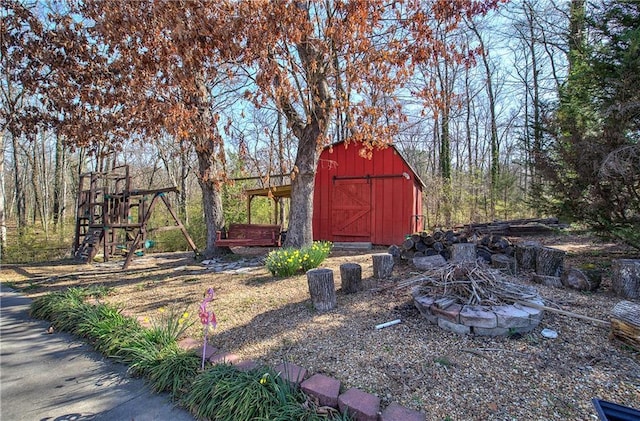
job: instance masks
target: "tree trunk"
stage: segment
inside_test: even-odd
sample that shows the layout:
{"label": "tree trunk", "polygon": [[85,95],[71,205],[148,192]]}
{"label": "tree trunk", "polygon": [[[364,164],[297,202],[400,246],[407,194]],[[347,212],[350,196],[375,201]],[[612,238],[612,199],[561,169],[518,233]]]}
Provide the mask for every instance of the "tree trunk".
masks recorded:
{"label": "tree trunk", "polygon": [[53,217],[54,231],[58,230],[58,224],[63,224],[64,196],[64,168],[66,164],[66,158],[65,149],[62,140],[62,138],[59,134],[56,138],[54,171],[53,184]]}
{"label": "tree trunk", "polygon": [[327,311],[335,308],[337,302],[332,269],[320,268],[307,271],[307,278],[310,295],[314,308],[318,311]]}
{"label": "tree trunk", "polygon": [[392,273],[393,268],[394,264],[393,256],[388,253],[381,253],[372,255],[373,267],[373,274],[374,278],[379,279],[383,279],[389,277]]}
{"label": "tree trunk", "polygon": [[228,247],[220,248],[216,247],[217,231],[222,229],[225,223],[224,218],[220,188],[224,175],[222,164],[224,157],[224,149],[222,139],[217,131],[217,127],[211,112],[211,96],[206,85],[204,72],[195,76],[195,83],[197,90],[194,100],[199,104],[201,124],[203,132],[196,136],[193,142],[198,160],[198,179],[203,195],[203,208],[206,231],[206,245],[202,253],[204,258],[211,258],[217,254],[229,252]]}
{"label": "tree trunk", "polygon": [[471,263],[476,262],[477,258],[476,251],[476,245],[473,243],[457,243],[452,245],[451,252],[451,262],[469,262]]}
{"label": "tree trunk", "polygon": [[525,242],[520,244],[516,244],[515,250],[516,266],[517,271],[521,273],[524,272],[531,272],[535,271],[536,267],[537,251],[541,248],[541,244],[536,242]]}
{"label": "tree trunk", "polygon": [[4,164],[5,137],[5,132],[3,131],[0,135],[0,264],[1,264],[7,243],[6,215],[5,212],[5,187]]}
{"label": "tree trunk", "polygon": [[285,246],[298,248],[311,245],[313,241],[312,223],[315,176],[321,148],[327,133],[332,101],[328,86],[327,65],[324,61],[324,53],[318,49],[310,39],[304,39],[296,46],[299,57],[312,93],[309,102],[305,104],[306,115],[302,119],[292,104],[289,98],[283,95],[276,99],[279,107],[283,112],[293,133],[299,140],[292,180],[290,220],[285,242]]}
{"label": "tree trunk", "polygon": [[612,336],[630,345],[636,349],[640,349],[640,306],[639,304],[627,301],[621,301],[615,305],[611,312],[611,332]]}
{"label": "tree trunk", "polygon": [[289,224],[284,246],[299,248],[306,246],[311,245],[313,241],[312,221],[313,211],[313,203],[315,176],[319,155],[318,148],[317,131],[313,130],[309,130],[309,134],[300,140],[295,164],[298,171],[296,174],[292,174],[292,186]]}
{"label": "tree trunk", "polygon": [[345,293],[354,293],[360,291],[362,287],[362,269],[360,265],[355,263],[345,263],[340,265],[341,283],[342,291]]}
{"label": "tree trunk", "polygon": [[618,295],[625,298],[635,299],[640,298],[640,259],[618,259],[613,261],[612,270],[612,290]]}
{"label": "tree trunk", "polygon": [[576,268],[570,268],[564,271],[561,277],[562,284],[566,287],[580,291],[594,291],[601,285],[601,273],[598,271],[581,270]]}
{"label": "tree trunk", "polygon": [[548,247],[542,247],[538,249],[536,257],[536,274],[546,276],[560,277],[562,273],[565,253],[564,251]]}
{"label": "tree trunk", "polygon": [[189,173],[189,165],[188,158],[190,155],[190,148],[184,138],[181,138],[180,143],[180,190],[178,198],[178,213],[183,223],[187,226],[189,222],[187,207],[188,189],[188,184],[187,180]]}
{"label": "tree trunk", "polygon": [[12,135],[11,137],[12,141],[14,172],[15,204],[16,202],[16,216],[18,232],[18,235],[22,236],[23,230],[27,225],[26,204],[26,197],[25,188],[23,182],[19,153],[18,152],[19,147],[17,139]]}
{"label": "tree trunk", "polygon": [[216,238],[216,232],[224,227],[224,220],[221,197],[218,186],[215,179],[213,179],[211,174],[215,168],[211,152],[203,152],[197,151],[199,167],[199,174],[198,181],[202,191],[203,197],[203,206],[204,220],[206,228],[206,243],[205,248],[202,253],[204,258],[211,258],[215,255],[225,251],[217,249],[215,244]]}

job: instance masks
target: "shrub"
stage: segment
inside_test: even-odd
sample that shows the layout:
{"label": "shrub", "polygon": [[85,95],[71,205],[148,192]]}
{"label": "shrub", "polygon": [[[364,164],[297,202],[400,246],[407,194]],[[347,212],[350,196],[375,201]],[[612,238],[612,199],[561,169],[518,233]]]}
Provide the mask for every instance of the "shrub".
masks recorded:
{"label": "shrub", "polygon": [[287,248],[271,251],[267,257],[265,263],[269,271],[275,276],[286,277],[318,267],[330,253],[332,248],[332,242],[321,241],[315,242],[310,246],[299,249]]}

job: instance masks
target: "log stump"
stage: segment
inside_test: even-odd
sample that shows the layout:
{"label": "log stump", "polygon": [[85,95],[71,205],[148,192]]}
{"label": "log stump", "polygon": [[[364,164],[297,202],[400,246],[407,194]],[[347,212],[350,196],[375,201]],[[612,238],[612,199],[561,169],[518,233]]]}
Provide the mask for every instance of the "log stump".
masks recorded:
{"label": "log stump", "polygon": [[468,262],[472,263],[476,262],[477,257],[476,252],[476,247],[474,243],[456,243],[451,246],[451,262]]}
{"label": "log stump", "polygon": [[519,273],[526,272],[534,272],[536,268],[536,264],[537,252],[541,247],[541,243],[530,241],[515,245],[516,268]]}
{"label": "log stump", "polygon": [[562,272],[561,281],[565,287],[581,291],[594,291],[601,285],[601,273],[598,271],[581,270],[576,268],[570,268]]}
{"label": "log stump", "polygon": [[341,285],[342,291],[346,293],[354,293],[360,291],[362,288],[362,269],[360,265],[355,263],[344,263],[340,265]]}
{"label": "log stump", "polygon": [[310,269],[306,274],[311,298],[314,308],[318,311],[327,311],[335,308],[337,302],[336,297],[333,275],[333,271],[330,269],[324,268]]}
{"label": "log stump", "polygon": [[627,344],[633,346],[636,350],[640,350],[640,305],[629,301],[621,301],[614,306],[611,313],[611,336],[618,339]]}
{"label": "log stump", "polygon": [[612,268],[612,290],[618,295],[625,298],[635,299],[640,298],[640,259],[618,259],[613,261]]}
{"label": "log stump", "polygon": [[374,278],[378,279],[382,279],[386,278],[390,276],[393,270],[394,262],[392,255],[388,253],[381,253],[372,255],[373,267],[373,274]]}
{"label": "log stump", "polygon": [[535,270],[536,274],[546,276],[560,277],[562,273],[565,252],[561,250],[549,247],[542,247],[537,250]]}

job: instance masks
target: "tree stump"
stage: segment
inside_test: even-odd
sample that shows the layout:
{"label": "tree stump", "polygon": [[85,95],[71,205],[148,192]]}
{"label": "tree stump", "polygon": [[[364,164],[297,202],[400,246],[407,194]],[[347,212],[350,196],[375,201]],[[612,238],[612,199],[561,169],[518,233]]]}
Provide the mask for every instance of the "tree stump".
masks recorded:
{"label": "tree stump", "polygon": [[360,291],[362,288],[362,270],[360,265],[355,263],[345,263],[340,265],[341,285],[343,292],[348,293],[354,293]]}
{"label": "tree stump", "polygon": [[562,273],[564,257],[566,253],[564,251],[549,247],[540,247],[536,253],[536,260],[535,271],[537,275],[560,277]]}
{"label": "tree stump", "polygon": [[311,298],[314,308],[318,311],[327,311],[333,309],[337,304],[333,275],[333,271],[330,269],[324,268],[310,269],[306,274]]}
{"label": "tree stump", "polygon": [[635,299],[640,298],[640,259],[618,259],[613,261],[612,268],[612,289],[616,294],[625,298]]}
{"label": "tree stump", "polygon": [[452,245],[451,250],[451,258],[452,262],[476,262],[477,257],[476,252],[476,247],[474,243],[457,243]]}
{"label": "tree stump", "polygon": [[520,244],[516,244],[515,248],[516,268],[518,272],[534,272],[536,268],[537,251],[541,248],[541,244],[537,242],[529,241]]}
{"label": "tree stump", "polygon": [[581,291],[594,291],[601,285],[601,273],[594,271],[581,270],[576,268],[571,268],[562,272],[561,281],[565,287]]}
{"label": "tree stump", "polygon": [[491,263],[492,267],[498,269],[502,272],[511,275],[515,275],[515,271],[516,267],[515,263],[515,259],[512,258],[504,254],[498,253],[492,255],[491,259]]}
{"label": "tree stump", "polygon": [[611,335],[616,338],[630,345],[636,349],[640,349],[640,305],[629,301],[621,301],[614,306],[611,313]]}
{"label": "tree stump", "polygon": [[392,255],[387,253],[381,253],[372,255],[373,267],[373,272],[374,278],[378,279],[382,279],[386,278],[390,276],[393,270],[394,262]]}

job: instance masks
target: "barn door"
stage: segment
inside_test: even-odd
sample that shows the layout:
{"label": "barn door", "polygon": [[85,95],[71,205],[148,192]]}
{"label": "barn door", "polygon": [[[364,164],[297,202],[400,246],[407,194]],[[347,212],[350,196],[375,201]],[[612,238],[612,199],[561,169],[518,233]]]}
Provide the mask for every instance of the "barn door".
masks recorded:
{"label": "barn door", "polygon": [[[337,241],[370,241],[371,231],[371,185],[367,179],[351,179],[349,180],[334,180],[332,218],[332,234]],[[343,238],[345,237],[359,237],[357,238]]]}

